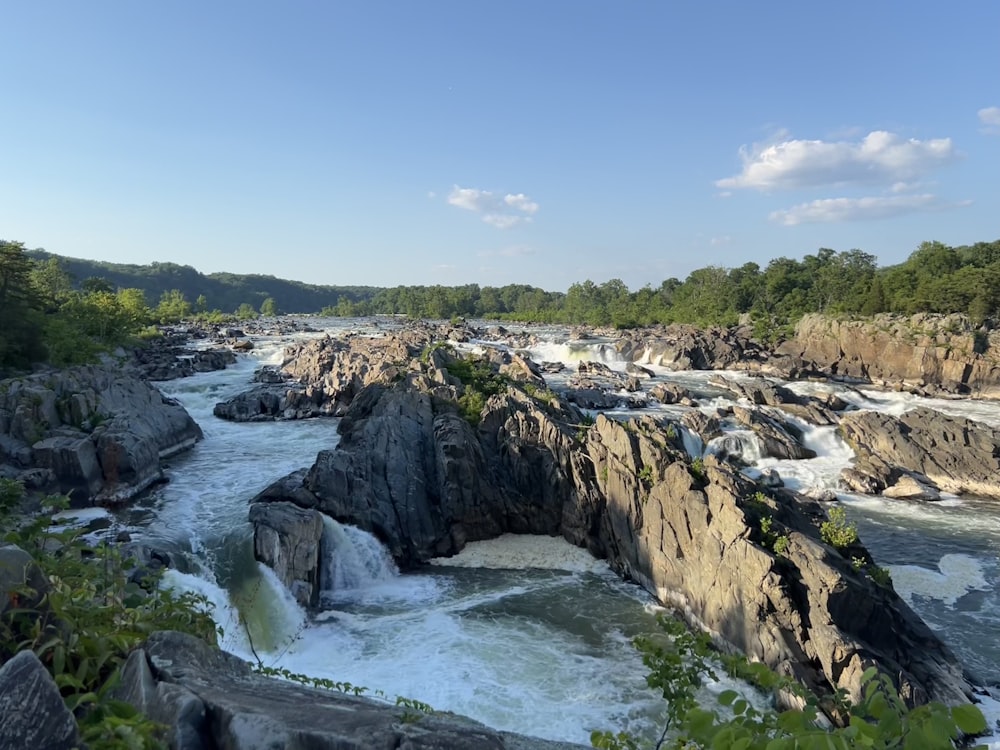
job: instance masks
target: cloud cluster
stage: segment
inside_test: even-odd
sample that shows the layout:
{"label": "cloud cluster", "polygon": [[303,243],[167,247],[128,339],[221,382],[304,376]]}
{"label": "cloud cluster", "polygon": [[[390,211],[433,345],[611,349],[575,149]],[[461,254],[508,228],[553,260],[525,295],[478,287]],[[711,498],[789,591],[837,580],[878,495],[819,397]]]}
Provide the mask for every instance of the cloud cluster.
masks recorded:
{"label": "cloud cluster", "polygon": [[978,110],[978,117],[983,127],[984,132],[990,134],[996,134],[1000,135],[1000,107],[993,106]]}
{"label": "cloud cluster", "polygon": [[884,131],[873,131],[859,141],[788,140],[764,146],[758,145],[750,149],[741,149],[743,168],[740,174],[716,181],[716,186],[725,189],[755,189],[761,191],[832,186],[882,184],[913,180],[935,169],[955,161],[958,157],[950,138],[922,141],[914,139],[906,140],[895,134]]}
{"label": "cloud cluster", "polygon": [[473,188],[463,188],[455,185],[446,199],[449,204],[479,214],[483,222],[500,229],[507,229],[521,223],[531,222],[535,213],[539,210],[539,205],[523,193],[499,195],[490,191]]}
{"label": "cloud cluster", "polygon": [[857,221],[884,219],[915,212],[948,210],[968,203],[953,203],[947,202],[932,194],[917,194],[852,198],[832,198],[816,200],[789,208],[772,212],[769,217],[772,221],[788,226],[793,226],[806,223]]}
{"label": "cloud cluster", "polygon": [[[715,184],[724,191],[753,190],[764,192],[784,190],[866,188],[881,187],[884,195],[825,198],[774,211],[769,215],[772,221],[788,226],[814,222],[838,222],[883,219],[915,212],[946,210],[963,204],[947,202],[930,193],[910,194],[927,174],[957,161],[960,157],[950,138],[924,140],[906,139],[894,133],[880,130],[870,132],[858,140],[805,140],[782,137],[778,141],[741,148],[742,169],[738,174],[718,180]],[[980,111],[980,119],[986,123],[993,114]],[[1000,108],[995,115],[1000,123]]]}

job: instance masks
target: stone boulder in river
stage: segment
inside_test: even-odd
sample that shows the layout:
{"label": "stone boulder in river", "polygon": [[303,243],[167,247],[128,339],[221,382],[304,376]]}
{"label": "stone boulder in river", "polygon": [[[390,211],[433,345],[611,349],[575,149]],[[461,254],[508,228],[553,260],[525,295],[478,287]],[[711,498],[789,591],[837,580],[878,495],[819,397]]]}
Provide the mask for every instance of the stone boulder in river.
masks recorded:
{"label": "stone boulder in river", "polygon": [[941,491],[957,494],[969,493],[1000,499],[1000,433],[981,423],[949,416],[937,411],[921,407],[904,413],[899,417],[872,411],[862,411],[843,414],[839,430],[858,455],[854,467],[844,471],[842,477],[850,488],[870,494],[877,494],[895,486],[905,477]]}

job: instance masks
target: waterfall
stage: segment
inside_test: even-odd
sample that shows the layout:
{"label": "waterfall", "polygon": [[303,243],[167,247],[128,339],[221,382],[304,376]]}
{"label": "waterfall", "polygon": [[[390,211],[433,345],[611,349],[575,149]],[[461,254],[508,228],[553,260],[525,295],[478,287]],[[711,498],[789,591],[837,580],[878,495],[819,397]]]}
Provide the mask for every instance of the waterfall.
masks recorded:
{"label": "waterfall", "polygon": [[682,425],[678,425],[676,429],[679,429],[683,443],[684,449],[691,458],[698,458],[702,456],[705,449],[703,441],[701,437]]}
{"label": "waterfall", "polygon": [[389,552],[375,536],[356,527],[341,524],[329,517],[324,516],[324,529],[321,542],[323,565],[320,585],[323,594],[329,595],[339,591],[360,589],[395,579],[400,573]]}
{"label": "waterfall", "polygon": [[712,440],[705,449],[705,453],[736,458],[745,464],[752,465],[760,461],[762,456],[759,442],[755,434],[749,430],[734,430]]}

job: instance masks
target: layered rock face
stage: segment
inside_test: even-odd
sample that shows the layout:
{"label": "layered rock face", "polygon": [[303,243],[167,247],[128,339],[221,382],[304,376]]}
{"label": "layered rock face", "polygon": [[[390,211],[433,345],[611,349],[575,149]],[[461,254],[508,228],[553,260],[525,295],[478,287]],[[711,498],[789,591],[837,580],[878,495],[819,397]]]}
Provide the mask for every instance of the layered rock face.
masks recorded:
{"label": "layered rock face", "polygon": [[866,321],[844,321],[817,315],[807,315],[797,324],[795,337],[778,347],[774,362],[779,368],[794,374],[817,374],[860,379],[896,389],[940,391],[984,398],[1000,398],[1000,330],[987,332],[976,329],[961,315],[935,316],[922,314],[906,318],[881,315]]}
{"label": "layered rock face", "polygon": [[[677,604],[726,643],[814,687],[842,687],[857,700],[861,673],[873,663],[898,678],[902,693],[918,703],[930,697],[950,702],[963,701],[970,689],[953,655],[892,590],[877,585],[840,553],[822,542],[816,526],[825,514],[814,502],[786,490],[763,496],[754,485],[728,465],[707,458],[700,476],[650,420],[632,427],[599,417],[587,448],[595,466],[606,505],[601,527],[609,561],[615,569],[638,581],[661,600]],[[762,518],[771,518],[771,533],[788,539],[780,555],[762,530]],[[861,547],[847,551],[851,557],[869,557]]]}
{"label": "layered rock face", "polygon": [[968,493],[1000,499],[1000,434],[979,423],[952,417],[930,409],[917,408],[898,417],[871,411],[848,413],[841,418],[839,430],[858,455],[855,466],[845,471],[843,477],[847,485],[855,490],[871,494],[879,493],[921,499],[935,499],[938,490],[956,494]]}
{"label": "layered rock face", "polygon": [[[337,450],[321,452],[309,470],[275,484],[255,499],[257,503],[287,502],[368,529],[383,540],[403,567],[459,551],[466,542],[509,532],[557,534],[607,560],[622,575],[640,583],[662,601],[677,603],[693,622],[709,629],[722,644],[797,676],[816,690],[843,688],[857,698],[862,671],[874,664],[893,676],[909,700],[965,701],[970,689],[953,655],[895,593],[854,568],[848,558],[871,559],[862,546],[839,552],[822,543],[818,529],[825,516],[817,503],[787,491],[764,494],[730,465],[706,458],[704,469],[694,468],[680,447],[679,427],[647,417],[622,424],[599,416],[593,425],[573,406],[550,394],[541,399],[512,384],[486,401],[475,427],[457,414],[456,402],[466,390],[432,360],[428,365],[412,364],[405,379],[362,389],[340,423],[342,438]],[[785,537],[780,554],[775,551],[775,534]],[[291,585],[314,586],[307,575]],[[258,525],[258,536],[271,533]]]}
{"label": "layered rock face", "polygon": [[164,397],[156,388],[143,381],[111,368],[89,366],[7,380],[0,384],[0,473],[24,482],[28,488],[48,492],[68,493],[74,502],[111,504],[126,501],[162,478],[161,460],[193,446],[203,433],[181,405]]}

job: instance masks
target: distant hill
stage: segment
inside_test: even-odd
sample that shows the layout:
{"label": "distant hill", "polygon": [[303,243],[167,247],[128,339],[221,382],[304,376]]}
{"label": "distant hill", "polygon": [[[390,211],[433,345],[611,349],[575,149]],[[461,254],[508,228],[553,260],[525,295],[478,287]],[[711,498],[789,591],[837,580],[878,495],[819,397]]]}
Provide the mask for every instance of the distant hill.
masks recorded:
{"label": "distant hill", "polygon": [[218,309],[224,312],[232,312],[245,302],[257,310],[268,297],[273,298],[281,313],[315,313],[326,307],[335,307],[342,298],[355,302],[370,300],[382,289],[376,287],[315,285],[263,275],[245,275],[230,273],[203,274],[191,266],[155,262],[148,265],[121,264],[72,258],[53,254],[43,250],[29,250],[27,255],[41,262],[55,257],[77,286],[89,278],[102,278],[119,288],[137,288],[144,291],[148,305],[155,306],[163,293],[179,289],[190,303],[194,303],[200,295],[204,295],[208,309]]}

